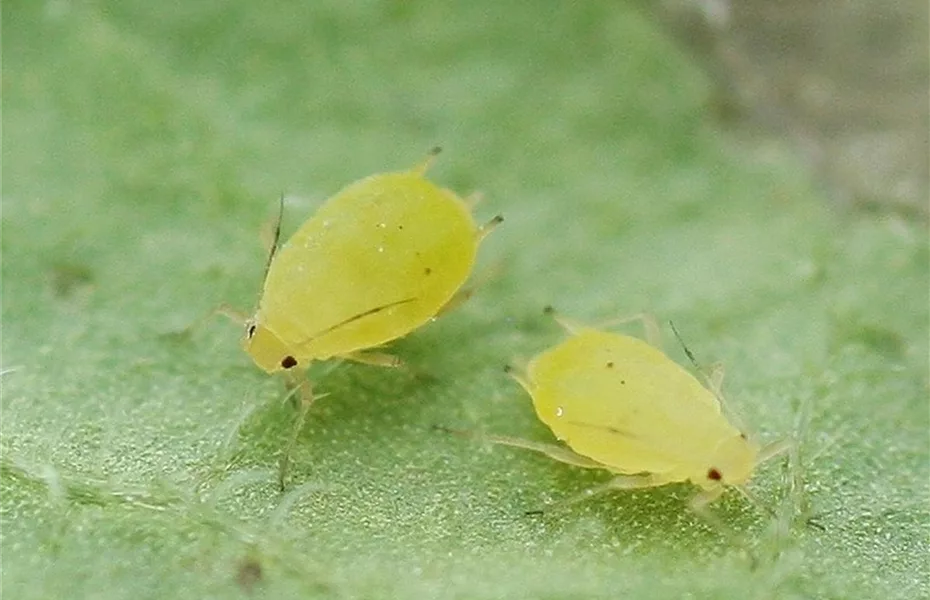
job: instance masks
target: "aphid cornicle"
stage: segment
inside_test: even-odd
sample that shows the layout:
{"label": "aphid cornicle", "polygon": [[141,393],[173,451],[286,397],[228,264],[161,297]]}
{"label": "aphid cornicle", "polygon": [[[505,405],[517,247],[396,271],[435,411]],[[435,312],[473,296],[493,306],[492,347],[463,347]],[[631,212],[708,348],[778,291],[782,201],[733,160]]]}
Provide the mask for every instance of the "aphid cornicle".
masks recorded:
{"label": "aphid cornicle", "polygon": [[756,465],[784,449],[781,442],[760,448],[721,413],[719,382],[710,381],[713,392],[651,344],[637,338],[561,321],[571,333],[567,339],[533,358],[523,374],[510,372],[530,395],[537,415],[566,446],[499,436],[488,436],[489,441],[534,450],[571,465],[608,470],[616,476],[585,495],[610,489],[635,489],[689,481],[702,489],[691,502],[697,510],[719,497],[727,486],[741,487],[749,480]]}
{"label": "aphid cornicle", "polygon": [[[339,358],[386,366],[397,366],[400,361],[375,349],[418,328],[454,304],[464,293],[461,289],[473,267],[479,242],[502,218],[496,217],[482,227],[476,226],[469,203],[424,177],[438,148],[424,162],[411,170],[372,175],[348,186],[329,199],[270,258],[257,311],[246,323],[243,345],[258,366],[269,373],[301,370],[313,361]],[[293,435],[297,435],[313,396],[308,382],[292,380],[301,387],[302,411]],[[282,461],[282,481],[290,450],[289,446]]]}

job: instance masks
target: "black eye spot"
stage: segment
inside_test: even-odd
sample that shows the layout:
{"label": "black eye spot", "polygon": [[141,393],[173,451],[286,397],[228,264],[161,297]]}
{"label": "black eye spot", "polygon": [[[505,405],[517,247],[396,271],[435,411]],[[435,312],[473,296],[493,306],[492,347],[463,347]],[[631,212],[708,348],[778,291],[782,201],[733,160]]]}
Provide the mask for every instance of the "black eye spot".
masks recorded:
{"label": "black eye spot", "polygon": [[398,229],[401,230],[405,229],[404,228],[403,225],[398,225]]}
{"label": "black eye spot", "polygon": [[297,362],[295,358],[291,356],[285,356],[281,362],[281,366],[285,369],[289,369],[297,365]]}
{"label": "black eye spot", "polygon": [[426,275],[430,275],[432,273],[432,269],[428,267],[427,266],[424,270],[424,274]]}
{"label": "black eye spot", "polygon": [[709,480],[718,481],[722,480],[722,475],[718,469],[711,467],[707,473],[707,477]]}
{"label": "black eye spot", "polygon": [[626,383],[626,381],[624,380],[622,380],[620,381],[621,385],[625,385]]}

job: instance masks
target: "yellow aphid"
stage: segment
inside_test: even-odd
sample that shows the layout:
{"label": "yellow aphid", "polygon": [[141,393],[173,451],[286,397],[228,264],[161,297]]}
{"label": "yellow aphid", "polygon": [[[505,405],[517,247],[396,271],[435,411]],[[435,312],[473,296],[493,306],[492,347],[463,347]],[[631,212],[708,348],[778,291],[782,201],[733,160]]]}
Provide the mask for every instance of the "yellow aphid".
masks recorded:
{"label": "yellow aphid", "polygon": [[[246,323],[244,347],[259,367],[268,372],[294,371],[316,360],[339,358],[394,367],[400,362],[392,356],[371,350],[402,336],[428,322],[463,296],[461,289],[472,270],[480,240],[501,220],[499,216],[483,227],[476,226],[469,203],[424,177],[435,151],[427,161],[411,170],[373,175],[349,185],[328,200],[270,259],[257,312]],[[312,400],[309,385],[301,382],[304,412]]]}
{"label": "yellow aphid", "polygon": [[568,339],[535,357],[522,375],[513,375],[531,396],[537,415],[567,447],[491,435],[490,441],[534,450],[571,465],[612,471],[616,477],[593,491],[644,488],[688,480],[702,489],[691,504],[697,509],[718,498],[726,486],[741,486],[747,482],[758,463],[785,448],[780,443],[761,449],[721,413],[719,381],[711,381],[714,392],[652,345],[634,337],[564,323],[571,333]]}

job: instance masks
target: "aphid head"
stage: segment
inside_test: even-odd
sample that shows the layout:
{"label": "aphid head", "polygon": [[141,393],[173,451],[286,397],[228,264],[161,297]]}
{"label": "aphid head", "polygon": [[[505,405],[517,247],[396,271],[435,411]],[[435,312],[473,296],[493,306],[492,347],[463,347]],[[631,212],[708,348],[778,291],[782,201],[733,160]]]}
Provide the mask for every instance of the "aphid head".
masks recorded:
{"label": "aphid head", "polygon": [[703,474],[700,485],[706,489],[712,488],[722,485],[741,485],[748,481],[757,462],[758,454],[758,447],[741,433],[723,440],[716,448],[711,463]]}
{"label": "aphid head", "polygon": [[260,368],[269,373],[273,373],[283,369],[289,369],[297,366],[298,362],[283,342],[272,332],[263,326],[253,317],[245,322],[245,335],[242,343],[245,350]]}

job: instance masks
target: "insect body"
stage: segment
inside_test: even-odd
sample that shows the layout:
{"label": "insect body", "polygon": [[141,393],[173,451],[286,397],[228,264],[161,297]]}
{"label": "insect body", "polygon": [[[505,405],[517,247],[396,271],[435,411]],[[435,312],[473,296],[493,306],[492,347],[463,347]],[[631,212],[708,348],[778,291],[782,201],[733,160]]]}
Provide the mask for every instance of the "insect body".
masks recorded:
{"label": "insect body", "polygon": [[353,357],[356,352],[380,345],[411,332],[437,315],[463,285],[474,264],[477,246],[487,229],[476,227],[467,203],[453,193],[437,186],[424,177],[426,165],[409,171],[374,175],[351,184],[326,202],[292,237],[271,260],[257,312],[247,324],[245,349],[262,369],[272,372],[334,357]]}
{"label": "insect body", "polygon": [[652,487],[687,480],[702,488],[691,504],[698,509],[718,498],[727,485],[741,486],[747,482],[757,464],[784,449],[781,443],[761,448],[722,415],[718,390],[712,391],[655,347],[635,337],[565,324],[571,333],[569,338],[532,359],[523,375],[513,375],[531,396],[537,415],[567,447],[500,436],[489,436],[489,441],[538,451],[571,465],[609,470],[616,476],[604,485],[587,492]]}
{"label": "insect body", "polygon": [[[365,352],[417,329],[454,303],[471,271],[481,238],[501,220],[499,216],[481,228],[476,226],[467,201],[425,179],[430,160],[408,171],[377,174],[353,183],[328,200],[269,261],[258,310],[246,323],[244,347],[259,367],[270,373],[307,366],[310,362],[336,357],[389,366],[400,364],[394,357],[377,352]],[[302,392],[304,408],[297,429],[312,398],[307,383]]]}
{"label": "insect body", "polygon": [[583,329],[559,345],[543,353],[529,364],[525,385],[540,419],[574,451],[619,474],[640,474],[642,485],[656,486],[671,482],[688,480],[707,491],[716,491],[726,484],[743,484],[748,480],[757,461],[759,449],[721,414],[718,399],[691,375],[657,349],[637,338],[590,329]]}

